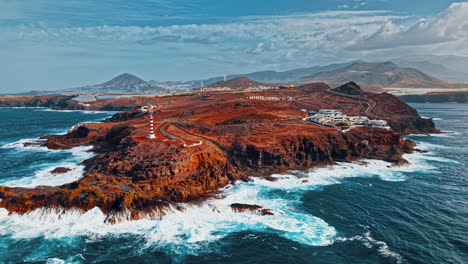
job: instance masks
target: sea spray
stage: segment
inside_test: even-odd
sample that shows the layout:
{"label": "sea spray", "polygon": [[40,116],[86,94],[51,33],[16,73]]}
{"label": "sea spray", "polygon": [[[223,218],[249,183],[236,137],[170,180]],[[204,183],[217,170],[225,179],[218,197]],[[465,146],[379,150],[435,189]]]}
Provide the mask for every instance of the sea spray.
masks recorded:
{"label": "sea spray", "polygon": [[[86,236],[97,239],[103,236],[116,236],[127,234],[142,236],[146,242],[143,248],[159,248],[169,250],[175,254],[185,254],[198,255],[211,250],[212,243],[221,239],[232,233],[243,231],[252,231],[276,234],[283,237],[306,245],[319,246],[331,245],[336,240],[338,233],[336,229],[319,218],[301,211],[297,208],[304,191],[317,190],[327,185],[338,184],[347,178],[366,177],[374,177],[386,181],[405,181],[404,173],[434,169],[423,164],[426,154],[418,153],[404,156],[416,164],[392,168],[390,163],[377,160],[366,160],[356,163],[340,163],[336,165],[315,169],[307,173],[296,172],[272,176],[278,180],[272,181],[254,177],[252,182],[242,182],[225,187],[216,198],[200,203],[182,204],[186,209],[182,211],[174,210],[158,220],[144,219],[133,221],[121,221],[113,225],[105,223],[106,216],[97,207],[84,213],[79,210],[55,210],[39,209],[21,216],[1,214],[0,224],[9,227],[0,231],[0,235],[6,235],[18,238],[28,238],[40,236],[50,239],[78,236]],[[234,212],[230,206],[232,203],[255,204],[272,211],[274,215],[264,216],[250,212],[240,213]]]}
{"label": "sea spray", "polygon": [[[92,146],[81,146],[66,150],[51,150],[41,146],[24,146],[24,142],[20,141],[9,144],[3,147],[10,148],[47,152],[60,153],[66,153],[70,156],[63,161],[55,163],[47,164],[34,171],[33,175],[23,175],[19,178],[6,178],[0,179],[0,185],[12,187],[24,187],[49,186],[57,186],[78,180],[84,175],[84,165],[78,164],[83,161],[92,157],[95,154],[91,152]],[[70,168],[70,171],[60,174],[55,174],[51,172],[58,167]],[[29,166],[34,170],[34,165]]]}

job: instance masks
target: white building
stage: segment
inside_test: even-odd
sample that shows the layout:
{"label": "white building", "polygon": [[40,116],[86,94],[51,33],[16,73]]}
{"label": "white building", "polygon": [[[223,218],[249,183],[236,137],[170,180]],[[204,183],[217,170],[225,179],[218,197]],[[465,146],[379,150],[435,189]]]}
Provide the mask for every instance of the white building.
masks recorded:
{"label": "white building", "polygon": [[387,125],[387,121],[383,120],[370,120],[369,122],[369,126],[375,128],[390,128]]}
{"label": "white building", "polygon": [[318,112],[310,116],[306,119],[319,124],[326,126],[330,126],[343,125],[351,127],[364,126],[372,127],[373,128],[390,129],[387,124],[386,120],[371,120],[367,117],[363,116],[349,116],[345,115],[340,111],[332,109],[320,109]]}

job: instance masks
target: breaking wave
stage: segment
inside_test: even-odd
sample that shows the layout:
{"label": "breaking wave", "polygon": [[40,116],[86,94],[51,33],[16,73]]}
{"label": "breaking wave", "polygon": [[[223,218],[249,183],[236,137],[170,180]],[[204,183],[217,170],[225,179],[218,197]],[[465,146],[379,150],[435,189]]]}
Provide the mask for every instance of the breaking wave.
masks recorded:
{"label": "breaking wave", "polygon": [[[13,149],[17,151],[35,151],[55,153],[64,153],[69,155],[69,157],[62,161],[55,163],[41,164],[40,166],[36,165],[29,165],[34,171],[32,175],[23,175],[20,177],[8,178],[0,179],[0,185],[12,187],[25,187],[48,186],[56,186],[75,181],[81,178],[84,173],[84,165],[80,165],[81,162],[92,157],[95,154],[91,152],[92,146],[81,146],[66,150],[52,150],[39,145],[45,141],[39,138],[32,139],[24,139],[11,143],[5,144],[0,148],[6,148]],[[70,171],[60,174],[54,174],[50,172],[58,167],[70,168]],[[33,143],[29,145],[25,145],[25,143]]]}
{"label": "breaking wave", "polygon": [[[196,255],[212,251],[213,243],[230,234],[242,231],[257,231],[274,234],[302,244],[316,246],[325,246],[342,241],[336,229],[321,219],[297,209],[303,195],[308,190],[318,190],[327,185],[338,184],[349,178],[364,177],[378,178],[384,181],[402,181],[406,179],[405,173],[418,171],[422,172],[435,169],[428,162],[426,153],[404,155],[413,165],[392,167],[390,163],[377,160],[365,160],[358,163],[339,163],[335,165],[316,169],[307,173],[297,172],[273,175],[275,181],[258,178],[254,178],[251,182],[243,182],[225,187],[216,198],[200,203],[182,205],[187,209],[183,211],[173,210],[159,220],[144,219],[111,225],[103,223],[106,217],[97,207],[84,213],[78,210],[69,210],[65,212],[58,210],[39,209],[24,215],[9,215],[4,209],[0,209],[0,225],[7,227],[0,230],[0,235],[9,236],[13,238],[32,238],[41,236],[47,239],[59,239],[68,237],[85,236],[91,241],[107,236],[118,236],[126,234],[138,235],[146,241],[138,250],[153,248],[168,250],[174,254],[185,254]],[[239,213],[233,212],[230,205],[234,203],[255,204],[271,210],[274,215],[262,216],[251,212]],[[391,251],[385,243],[373,240],[370,234],[361,238],[377,248],[381,254],[391,255],[398,260],[398,254]]]}
{"label": "breaking wave", "polygon": [[51,112],[60,112],[67,113],[78,112],[86,114],[99,114],[106,113],[111,115],[117,113],[117,111],[108,111],[90,110],[62,110],[47,108],[42,108],[33,111]]}
{"label": "breaking wave", "polygon": [[389,258],[395,259],[397,263],[401,263],[404,261],[403,260],[402,256],[398,253],[390,249],[388,245],[384,241],[380,241],[373,238],[370,231],[369,231],[361,235],[354,236],[350,238],[339,237],[334,241],[339,242],[358,241],[362,243],[365,247],[369,248],[373,248],[373,247],[377,248],[377,251],[382,255]]}

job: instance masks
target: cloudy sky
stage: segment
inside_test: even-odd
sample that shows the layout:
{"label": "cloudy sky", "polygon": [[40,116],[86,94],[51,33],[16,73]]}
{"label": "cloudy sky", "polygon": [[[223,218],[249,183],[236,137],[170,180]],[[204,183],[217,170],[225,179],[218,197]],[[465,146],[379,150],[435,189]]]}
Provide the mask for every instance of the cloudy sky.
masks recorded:
{"label": "cloudy sky", "polygon": [[0,0],[0,93],[41,89],[57,89],[74,87],[106,81],[121,73],[127,72],[135,74],[146,80],[185,80],[200,79],[226,74],[242,73],[260,70],[281,70],[360,59],[375,61],[420,54],[468,56],[468,3],[445,0],[240,0],[233,1],[221,0],[99,0]]}

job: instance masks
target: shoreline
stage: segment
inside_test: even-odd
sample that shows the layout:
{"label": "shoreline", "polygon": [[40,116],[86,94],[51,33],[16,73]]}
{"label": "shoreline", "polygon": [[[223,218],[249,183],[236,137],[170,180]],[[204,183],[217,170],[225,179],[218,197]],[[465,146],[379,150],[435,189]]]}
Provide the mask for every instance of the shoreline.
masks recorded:
{"label": "shoreline", "polygon": [[[0,187],[0,207],[6,208],[13,213],[23,214],[42,207],[52,207],[75,208],[87,211],[97,206],[107,215],[106,222],[114,223],[122,217],[132,220],[148,217],[157,218],[164,216],[168,207],[175,207],[183,211],[179,204],[207,199],[229,184],[259,177],[268,178],[275,174],[291,171],[307,171],[338,162],[356,161],[366,159],[384,160],[396,164],[404,162],[402,155],[413,151],[414,144],[403,139],[401,135],[410,131],[425,133],[429,131],[438,132],[430,121],[419,117],[414,110],[389,94],[373,94],[361,92],[354,83],[343,91],[358,89],[361,94],[351,96],[336,92],[323,92],[323,84],[318,91],[310,91],[311,86],[301,89],[278,90],[273,92],[291,96],[302,96],[308,100],[273,104],[267,102],[247,100],[242,92],[237,95],[232,93],[218,94],[211,96],[179,96],[172,98],[151,98],[164,110],[157,115],[155,127],[160,128],[162,134],[154,140],[137,140],[148,131],[147,117],[144,113],[132,112],[118,112],[103,122],[85,123],[70,130],[64,135],[52,135],[40,137],[46,140],[43,145],[50,149],[69,149],[77,146],[92,145],[96,155],[82,162],[85,166],[85,173],[79,180],[59,186],[45,186],[28,189]],[[405,133],[396,133],[392,130],[368,128],[356,128],[345,133],[331,128],[322,127],[303,120],[305,104],[321,104],[324,97],[361,103],[360,111],[379,117],[379,112],[388,113],[386,105],[397,106],[400,113],[391,115],[390,123]],[[128,97],[107,101],[101,108],[120,107],[132,108],[126,103],[132,103]],[[173,141],[165,141],[165,137],[181,138],[187,142],[198,142],[202,139],[202,144],[188,148]],[[341,110],[354,116],[357,109],[347,107]]]}

